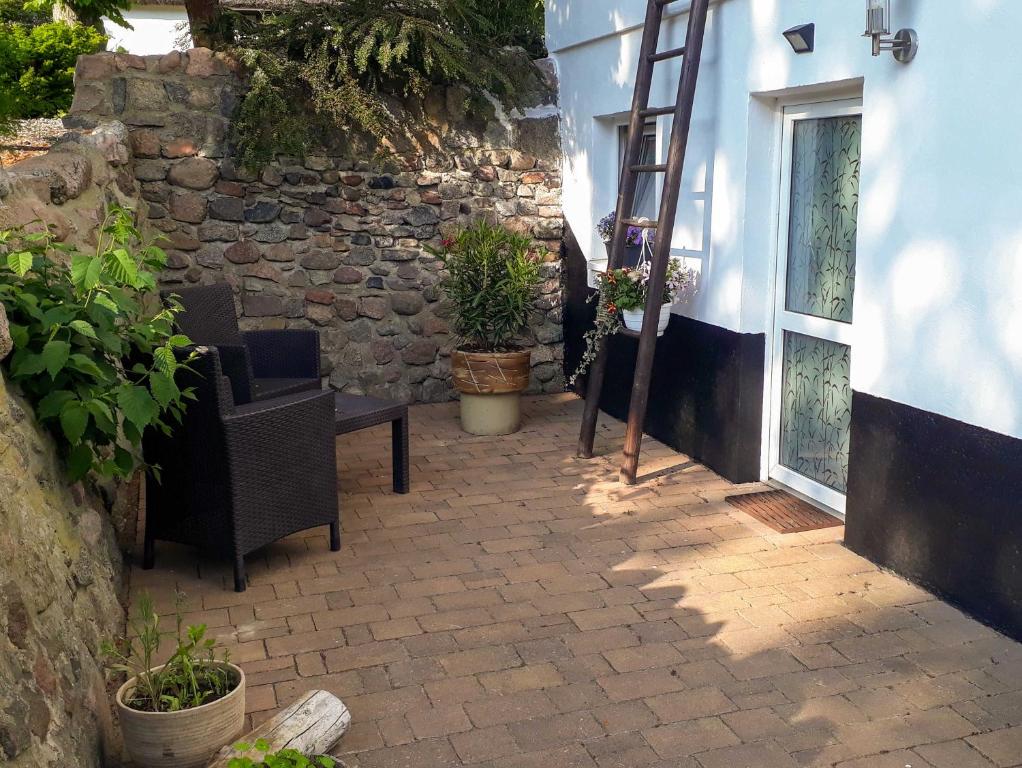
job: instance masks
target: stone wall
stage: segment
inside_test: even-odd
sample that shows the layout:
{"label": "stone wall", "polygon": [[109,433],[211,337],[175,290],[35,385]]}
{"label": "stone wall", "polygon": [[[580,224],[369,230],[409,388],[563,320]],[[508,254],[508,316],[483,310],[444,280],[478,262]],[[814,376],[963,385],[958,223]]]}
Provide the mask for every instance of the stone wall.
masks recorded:
{"label": "stone wall", "polygon": [[109,763],[103,758],[103,748],[113,743],[108,694],[99,660],[99,643],[123,632],[124,614],[118,598],[122,559],[102,504],[79,488],[69,488],[51,440],[38,429],[24,401],[8,390],[0,373],[0,587],[0,763],[6,759],[13,766],[78,766],[98,768]]}
{"label": "stone wall", "polygon": [[164,278],[168,284],[228,281],[236,288],[242,325],[249,328],[314,327],[321,329],[324,370],[334,388],[416,401],[442,401],[451,397],[448,356],[455,342],[448,329],[448,312],[437,285],[439,264],[424,248],[481,215],[531,236],[550,250],[525,343],[533,347],[532,391],[560,391],[563,387],[559,245],[562,231],[558,126],[550,108],[535,117],[506,117],[496,108],[488,118],[470,118],[460,112],[458,93],[435,92],[421,106],[436,129],[437,150],[427,154],[415,152],[374,161],[352,159],[353,150],[344,146],[304,159],[281,157],[257,175],[237,166],[228,147],[229,121],[245,85],[229,60],[202,48],[186,52],[144,57],[108,53],[80,58],[76,74],[76,94],[68,122],[83,127],[114,118],[128,125],[135,157],[135,175],[149,208],[150,223],[168,236],[172,268]]}
{"label": "stone wall", "polygon": [[139,186],[134,178],[127,130],[123,124],[112,121],[101,121],[85,132],[70,132],[59,139],[48,153],[27,159],[5,169],[0,166],[0,230],[20,225],[37,226],[43,223],[49,226],[59,240],[80,244],[95,244],[95,229],[102,220],[106,206],[112,202],[136,209],[142,204]]}
{"label": "stone wall", "polygon": [[[92,768],[115,764],[104,752],[118,753],[118,740],[111,724],[110,702],[99,658],[99,643],[124,632],[124,616],[120,601],[123,560],[111,520],[102,501],[79,485],[70,488],[51,439],[37,426],[26,403],[8,387],[0,373],[0,761],[16,766],[81,766]],[[0,229],[46,222],[61,241],[91,245],[107,203],[140,207],[124,125],[106,122],[90,132],[68,134],[45,156],[28,159],[0,172]],[[12,345],[3,308],[0,304],[0,361],[10,353]]]}

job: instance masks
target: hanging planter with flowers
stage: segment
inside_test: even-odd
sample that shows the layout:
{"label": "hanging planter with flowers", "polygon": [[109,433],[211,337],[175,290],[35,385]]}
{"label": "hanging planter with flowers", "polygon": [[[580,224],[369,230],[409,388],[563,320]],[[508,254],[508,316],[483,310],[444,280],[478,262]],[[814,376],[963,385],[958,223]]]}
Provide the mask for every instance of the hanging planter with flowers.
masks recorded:
{"label": "hanging planter with flowers", "polygon": [[[586,372],[597,356],[602,340],[617,333],[623,325],[630,330],[637,332],[642,328],[651,271],[651,262],[643,257],[637,267],[626,267],[599,273],[598,292],[588,299],[597,302],[595,326],[584,335],[586,347],[578,367],[569,379],[571,385]],[[669,322],[672,306],[686,287],[692,284],[694,277],[693,271],[685,267],[678,258],[670,258],[668,265],[662,306],[659,311],[657,336],[662,336]]]}
{"label": "hanging planter with flowers", "polygon": [[[629,226],[626,235],[624,256],[621,264],[625,267],[637,267],[642,260],[644,247],[652,245],[655,234],[655,229],[644,229],[634,226]],[[599,221],[596,228],[597,233],[605,244],[608,260],[611,255],[613,237],[616,224],[616,213],[612,212]]]}

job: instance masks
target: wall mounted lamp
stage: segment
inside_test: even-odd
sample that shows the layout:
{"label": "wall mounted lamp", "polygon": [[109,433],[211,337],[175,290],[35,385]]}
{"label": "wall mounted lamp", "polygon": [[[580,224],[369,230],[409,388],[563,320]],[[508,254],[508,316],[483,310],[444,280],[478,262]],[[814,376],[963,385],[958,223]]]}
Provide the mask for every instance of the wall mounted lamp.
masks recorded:
{"label": "wall mounted lamp", "polygon": [[902,63],[908,63],[914,58],[918,50],[918,36],[914,29],[904,28],[897,31],[893,37],[889,37],[891,21],[891,0],[868,0],[867,23],[864,36],[872,38],[872,50],[873,56],[880,56],[883,51],[892,51],[895,59]]}
{"label": "wall mounted lamp", "polygon": [[796,26],[784,31],[783,35],[787,40],[796,54],[810,53],[814,51],[815,33],[815,24],[810,23]]}

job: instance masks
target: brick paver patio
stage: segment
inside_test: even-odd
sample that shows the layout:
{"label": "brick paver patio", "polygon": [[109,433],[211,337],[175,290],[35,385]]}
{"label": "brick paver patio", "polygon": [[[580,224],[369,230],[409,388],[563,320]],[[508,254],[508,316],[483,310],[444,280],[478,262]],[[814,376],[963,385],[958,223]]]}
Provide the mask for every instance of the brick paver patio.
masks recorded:
{"label": "brick paver patio", "polygon": [[156,571],[133,571],[132,592],[148,589],[166,610],[176,587],[187,593],[188,621],[204,621],[226,642],[249,676],[248,709],[258,723],[306,689],[322,688],[338,694],[353,712],[353,726],[336,751],[349,766],[424,768],[471,765],[523,768],[632,767],[770,768],[793,765],[962,768],[1022,765],[1022,647],[841,547],[842,528],[780,536],[722,502],[732,485],[647,438],[643,467],[648,479],[634,488],[615,482],[622,426],[604,417],[598,443],[607,458],[587,462],[573,458],[582,403],[569,396],[531,399],[523,432],[504,438],[473,438],[458,431],[455,404],[417,407],[412,410],[413,493],[403,497],[390,493],[388,428],[345,436],[338,443],[345,539],[341,553],[329,553],[325,530],[294,537],[248,559],[252,585],[243,595],[232,592],[227,565],[200,563],[191,550],[159,544]]}

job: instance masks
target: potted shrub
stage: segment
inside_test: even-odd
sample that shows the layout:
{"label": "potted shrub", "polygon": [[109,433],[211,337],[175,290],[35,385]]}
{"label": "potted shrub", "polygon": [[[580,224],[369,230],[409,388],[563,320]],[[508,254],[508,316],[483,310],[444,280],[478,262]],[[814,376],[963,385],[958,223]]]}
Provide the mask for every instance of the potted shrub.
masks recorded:
{"label": "potted shrub", "polygon": [[442,287],[451,305],[453,328],[461,342],[452,355],[452,375],[454,384],[461,396],[461,424],[466,432],[479,435],[500,435],[516,432],[520,425],[520,394],[529,384],[531,354],[515,342],[526,326],[539,280],[539,259],[529,238],[481,220],[451,238],[443,240],[443,249],[435,252],[447,272]]}
{"label": "potted shrub", "polygon": [[[642,329],[650,275],[650,262],[644,261],[634,268],[626,267],[599,273],[599,290],[589,299],[597,302],[595,326],[585,334],[586,347],[578,367],[567,382],[573,385],[595,359],[601,339],[617,333],[623,321],[625,327],[638,333]],[[693,282],[693,272],[682,265],[679,259],[671,258],[668,264],[663,301],[658,315],[657,336],[663,335],[669,323],[672,308],[684,288]]]}
{"label": "potted shrub", "polygon": [[114,670],[128,674],[129,678],[116,692],[116,704],[126,750],[137,765],[149,768],[202,768],[221,747],[236,737],[243,728],[245,712],[245,676],[240,668],[230,663],[226,651],[218,657],[216,642],[205,638],[206,625],[184,627],[178,612],[176,646],[168,661],[160,666],[155,663],[162,642],[167,634],[160,631],[159,618],[148,596],[141,596],[137,617],[130,622],[134,637],[104,644],[103,650]]}

